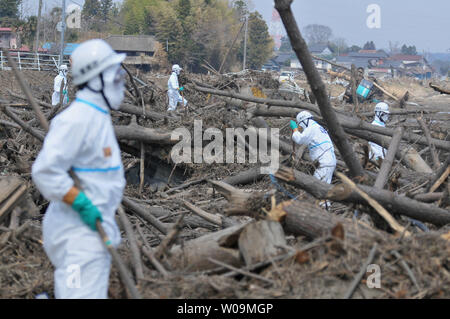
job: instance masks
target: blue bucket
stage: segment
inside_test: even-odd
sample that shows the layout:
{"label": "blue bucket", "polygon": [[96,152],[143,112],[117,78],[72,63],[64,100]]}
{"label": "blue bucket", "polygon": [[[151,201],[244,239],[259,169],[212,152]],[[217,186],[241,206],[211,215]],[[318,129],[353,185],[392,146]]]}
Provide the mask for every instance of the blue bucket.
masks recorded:
{"label": "blue bucket", "polygon": [[365,99],[366,99],[371,91],[372,87],[373,87],[373,83],[363,79],[360,83],[356,91],[357,94]]}

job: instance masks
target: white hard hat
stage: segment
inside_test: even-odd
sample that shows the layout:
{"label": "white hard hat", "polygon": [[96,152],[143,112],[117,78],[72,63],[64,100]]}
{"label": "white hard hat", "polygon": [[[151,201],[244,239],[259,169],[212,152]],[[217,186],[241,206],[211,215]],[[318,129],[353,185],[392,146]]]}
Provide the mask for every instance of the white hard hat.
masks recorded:
{"label": "white hard hat", "polygon": [[299,124],[303,121],[309,119],[313,117],[311,113],[307,111],[302,111],[299,113],[298,114],[296,118],[298,124],[299,122]]}
{"label": "white hard hat", "polygon": [[183,69],[177,64],[174,64],[172,67],[172,71],[176,71],[177,72]]}
{"label": "white hard hat", "polygon": [[95,39],[84,42],[75,49],[71,56],[73,80],[74,85],[79,85],[87,82],[101,73],[110,66],[122,63],[126,56],[126,54],[117,54],[108,43],[100,39]]}
{"label": "white hard hat", "polygon": [[388,104],[384,102],[379,102],[381,103],[376,104],[374,112],[379,112],[390,113],[389,110],[389,106]]}
{"label": "white hard hat", "polygon": [[60,65],[59,69],[62,70],[63,70],[67,71],[68,69],[67,65],[65,64],[61,64],[63,65]]}

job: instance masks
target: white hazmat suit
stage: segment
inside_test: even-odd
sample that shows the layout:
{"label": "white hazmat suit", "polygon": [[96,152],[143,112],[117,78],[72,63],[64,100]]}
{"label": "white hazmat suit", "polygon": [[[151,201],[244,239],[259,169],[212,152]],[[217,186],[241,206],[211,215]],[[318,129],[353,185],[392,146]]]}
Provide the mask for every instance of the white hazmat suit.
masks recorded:
{"label": "white hazmat suit", "polygon": [[[53,119],[41,150],[32,168],[32,178],[43,196],[50,201],[43,223],[43,232],[44,248],[55,269],[55,298],[107,298],[111,257],[103,244],[98,232],[93,230],[83,222],[78,213],[62,200],[74,185],[73,181],[68,172],[71,167],[81,182],[80,188],[98,209],[101,213],[103,220],[102,224],[113,246],[120,244],[120,232],[116,224],[114,216],[122,198],[125,181],[124,173],[119,146],[115,136],[109,109],[105,100],[101,94],[86,87],[77,92],[76,99],[69,107]],[[103,74],[105,79],[104,93],[113,109],[117,110],[123,98],[123,83],[117,75],[120,64],[109,67]],[[98,77],[88,82],[93,88],[99,81]]]}
{"label": "white hazmat suit", "polygon": [[[369,142],[370,149],[369,154],[369,158],[375,160],[380,159],[378,158],[384,159],[387,152],[387,150],[381,146],[373,142]],[[385,127],[385,123],[381,121],[381,120],[376,114],[374,121],[370,124]]]}
{"label": "white hazmat suit", "polygon": [[181,69],[180,67],[175,67],[178,65],[174,65],[171,75],[168,81],[168,92],[169,104],[168,111],[175,111],[177,107],[178,103],[182,102],[184,106],[186,106],[188,102],[185,98],[180,95],[179,90],[180,89],[178,79],[178,75]]}
{"label": "white hazmat suit", "polygon": [[[52,95],[52,106],[56,106],[60,101],[60,92],[62,81],[64,81],[63,91],[67,91],[67,76],[66,76],[64,71],[60,70],[58,75],[54,78],[54,91]],[[63,104],[67,104],[68,102],[68,94],[66,93],[63,98]]]}
{"label": "white hazmat suit", "polygon": [[315,170],[314,175],[317,178],[329,184],[331,183],[333,174],[336,166],[336,159],[333,144],[326,130],[312,119],[307,119],[307,126],[299,122],[303,129],[303,132],[295,131],[292,136],[293,141],[298,144],[304,144],[308,145],[310,156],[313,161],[317,160],[319,163],[319,167]]}

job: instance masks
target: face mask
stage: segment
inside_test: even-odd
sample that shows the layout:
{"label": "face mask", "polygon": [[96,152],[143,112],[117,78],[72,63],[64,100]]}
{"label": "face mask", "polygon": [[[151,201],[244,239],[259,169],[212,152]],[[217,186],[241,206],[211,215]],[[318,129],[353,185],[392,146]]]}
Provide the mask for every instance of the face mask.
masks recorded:
{"label": "face mask", "polygon": [[108,68],[99,76],[91,80],[88,84],[90,89],[97,93],[101,93],[102,87],[102,82],[100,76],[103,76],[103,92],[104,96],[107,100],[107,104],[114,110],[118,110],[124,98],[125,82],[125,78],[126,72],[122,68],[120,64],[116,64]]}

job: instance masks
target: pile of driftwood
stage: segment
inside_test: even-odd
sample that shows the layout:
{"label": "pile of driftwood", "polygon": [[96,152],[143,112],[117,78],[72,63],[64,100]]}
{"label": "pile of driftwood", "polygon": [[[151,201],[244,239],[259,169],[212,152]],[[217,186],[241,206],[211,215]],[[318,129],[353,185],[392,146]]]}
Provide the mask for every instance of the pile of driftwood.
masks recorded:
{"label": "pile of driftwood", "polygon": [[[136,297],[135,288],[142,297],[225,298],[323,297],[402,298],[449,297],[450,293],[449,259],[450,221],[449,201],[450,145],[447,122],[439,121],[433,108],[408,103],[386,91],[385,98],[391,102],[393,121],[386,127],[370,125],[373,107],[367,103],[332,105],[320,74],[316,70],[290,10],[289,1],[275,1],[277,7],[310,86],[303,95],[279,91],[278,82],[267,73],[247,71],[236,74],[216,74],[208,76],[188,74],[182,80],[190,107],[168,115],[166,93],[153,74],[135,76],[128,68],[127,97],[120,110],[112,112],[116,135],[120,143],[127,172],[134,168],[139,171],[137,184],[129,183],[117,216],[125,240],[118,251],[132,275],[131,282],[124,279],[116,267],[112,271],[110,297]],[[30,170],[45,135],[45,128],[31,106],[36,102],[48,122],[64,109],[36,99],[40,92],[26,89],[27,84],[16,82],[14,88],[0,95],[1,119],[0,237],[0,297],[31,297],[46,290],[51,296],[51,266],[42,250],[40,222],[48,204],[31,183]],[[185,127],[192,132],[195,119],[203,119],[203,132],[209,124],[223,131],[227,128],[280,128],[280,169],[273,175],[261,174],[261,164],[173,164],[169,152],[179,140],[171,133],[176,128]],[[335,145],[338,164],[331,186],[311,176],[314,165],[304,147],[293,146],[286,124],[301,110],[310,110],[320,124],[327,128]],[[154,189],[147,184],[145,177],[154,173],[163,162],[170,166],[165,183]],[[385,161],[375,162],[368,159],[368,141],[380,144],[388,150]],[[381,271],[381,287],[370,287],[372,265]],[[331,201],[331,208],[324,210],[318,203],[324,200]],[[14,78],[14,73],[6,71],[0,76]],[[185,178],[176,182],[176,174]]]}

